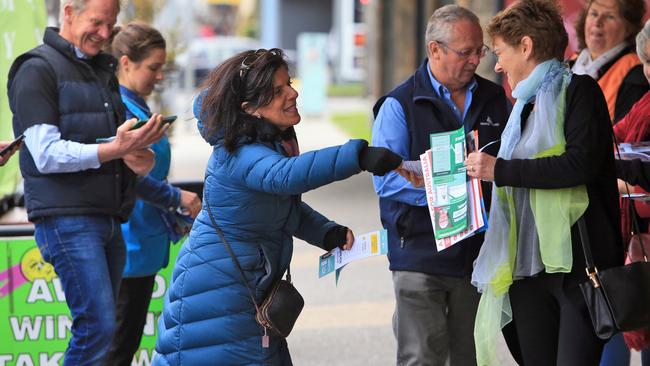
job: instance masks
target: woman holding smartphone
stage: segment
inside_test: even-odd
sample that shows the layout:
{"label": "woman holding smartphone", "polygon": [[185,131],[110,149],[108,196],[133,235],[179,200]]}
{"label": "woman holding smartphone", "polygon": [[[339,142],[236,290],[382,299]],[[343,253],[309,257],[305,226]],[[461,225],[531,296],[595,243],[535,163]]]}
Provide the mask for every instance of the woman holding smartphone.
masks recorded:
{"label": "woman holding smartphone", "polygon": [[[134,354],[139,346],[154,285],[155,274],[168,264],[170,242],[178,241],[183,233],[175,233],[175,212],[179,208],[193,219],[201,209],[201,201],[195,193],[182,190],[167,183],[166,179],[170,168],[171,150],[167,135],[151,146],[156,156],[154,167],[147,176],[139,177],[136,183],[136,192],[138,196],[134,210],[127,222],[122,224],[122,230],[126,246],[126,263],[116,306],[116,330],[108,356],[105,361],[105,365],[130,365]],[[163,68],[166,58],[166,43],[159,31],[146,24],[138,22],[132,22],[123,27],[116,27],[110,49],[111,54],[118,59],[118,77],[122,100],[126,107],[127,118],[148,119],[151,113],[145,99],[151,94],[155,85],[163,79]]]}

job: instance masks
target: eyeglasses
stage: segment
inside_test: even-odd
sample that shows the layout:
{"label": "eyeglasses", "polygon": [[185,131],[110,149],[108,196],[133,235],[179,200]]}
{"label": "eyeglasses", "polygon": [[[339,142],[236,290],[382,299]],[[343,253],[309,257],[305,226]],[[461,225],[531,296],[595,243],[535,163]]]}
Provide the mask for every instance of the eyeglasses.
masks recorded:
{"label": "eyeglasses", "polygon": [[242,61],[239,71],[239,75],[241,79],[244,79],[246,75],[255,63],[257,61],[266,55],[278,56],[279,54],[278,49],[269,49],[271,50],[263,49],[259,49],[255,51],[249,51],[249,53]]}
{"label": "eyeglasses", "polygon": [[478,49],[474,50],[466,50],[460,51],[450,47],[445,42],[439,41],[435,41],[440,45],[452,51],[457,54],[461,59],[467,59],[475,55],[479,57],[479,58],[483,58],[486,54],[489,49],[489,47],[484,44]]}

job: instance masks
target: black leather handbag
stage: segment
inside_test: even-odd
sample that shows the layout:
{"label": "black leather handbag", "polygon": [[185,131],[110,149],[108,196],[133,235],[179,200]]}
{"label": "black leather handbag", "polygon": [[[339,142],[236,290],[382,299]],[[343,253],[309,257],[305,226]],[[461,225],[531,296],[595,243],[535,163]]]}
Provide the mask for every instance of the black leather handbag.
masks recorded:
{"label": "black leather handbag", "polygon": [[288,269],[286,280],[281,279],[274,284],[269,293],[257,310],[256,315],[256,321],[265,328],[266,331],[278,336],[287,337],[290,333],[304,305],[304,300],[296,288],[292,285],[291,280],[290,272]]}
{"label": "black leather handbag", "polygon": [[304,306],[304,300],[296,288],[292,285],[291,281],[290,268],[287,269],[286,279],[280,279],[272,286],[269,292],[261,304],[258,304],[249,285],[239,262],[233,252],[228,242],[213,217],[209,204],[206,199],[205,202],[212,225],[225,245],[241,277],[242,282],[247,289],[250,297],[255,307],[256,313],[255,319],[264,328],[264,334],[262,338],[262,347],[269,347],[269,335],[288,337]]}
{"label": "black leather handbag", "polygon": [[584,217],[578,219],[578,224],[586,266],[586,270],[589,280],[580,284],[581,290],[585,299],[596,335],[602,339],[608,339],[619,331],[626,331],[638,329],[650,326],[650,264],[647,260],[647,254],[641,245],[645,260],[621,266],[614,267],[599,271],[594,265]]}

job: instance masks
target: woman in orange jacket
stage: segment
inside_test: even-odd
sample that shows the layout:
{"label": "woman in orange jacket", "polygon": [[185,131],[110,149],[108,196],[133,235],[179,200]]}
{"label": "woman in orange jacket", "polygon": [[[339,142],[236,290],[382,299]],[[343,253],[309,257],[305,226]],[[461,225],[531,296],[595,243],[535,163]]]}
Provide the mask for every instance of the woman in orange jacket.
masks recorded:
{"label": "woman in orange jacket", "polygon": [[576,33],[578,37],[581,50],[571,60],[572,71],[577,74],[588,74],[598,82],[605,96],[611,120],[615,123],[625,116],[633,105],[648,91],[648,83],[643,74],[643,67],[635,51],[635,36],[643,26],[643,20],[646,10],[645,0],[588,0],[576,24]]}

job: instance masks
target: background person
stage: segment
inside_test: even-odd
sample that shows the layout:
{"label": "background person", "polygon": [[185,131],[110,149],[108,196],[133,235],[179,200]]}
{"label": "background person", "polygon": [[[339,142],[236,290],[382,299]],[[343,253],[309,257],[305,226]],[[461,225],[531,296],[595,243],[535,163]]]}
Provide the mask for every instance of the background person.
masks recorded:
{"label": "background person", "polygon": [[[614,126],[614,132],[618,143],[646,141],[650,140],[650,92],[647,93],[632,107],[630,111],[619,123]],[[624,194],[629,192],[646,193],[650,190],[647,180],[643,180],[645,162],[616,160],[617,176],[619,180],[619,193]],[[650,207],[647,203],[634,201],[626,198],[621,198],[621,222],[623,243],[629,243],[631,238],[632,224],[634,217],[631,210],[634,209],[638,217],[639,229],[643,232],[648,232],[650,213]],[[602,355],[601,366],[630,365],[630,352],[623,338],[623,333],[618,333],[606,345]],[[638,56],[642,62],[645,77],[650,83],[650,22],[647,22],[636,38],[636,48]],[[637,337],[645,333],[646,341],[644,346],[635,348],[641,348],[642,366],[650,366],[650,328],[627,333],[626,338],[633,334]],[[632,186],[626,187],[625,180]],[[640,187],[634,187],[637,183]],[[630,205],[634,204],[634,208]]]}
{"label": "background person", "polygon": [[[578,55],[572,68],[575,73],[588,74],[597,80],[605,96],[612,122],[617,123],[648,90],[648,83],[643,74],[641,62],[635,52],[635,36],[642,26],[642,19],[645,14],[646,4],[644,0],[592,0],[587,2],[576,24],[576,32],[582,49]],[[601,366],[629,364],[629,350],[625,347],[622,333],[618,333],[605,345]],[[629,202],[623,198],[621,204],[623,208],[621,212],[624,244],[629,242]]]}
{"label": "background person", "polygon": [[[61,282],[73,320],[72,333],[64,358],[64,365],[101,365],[115,328],[115,301],[124,266],[124,244],[119,224],[130,215],[134,200],[135,173],[146,174],[153,165],[153,153],[146,147],[162,136],[167,127],[161,125],[159,115],[154,114],[145,126],[137,130],[129,131],[135,120],[124,122],[124,113],[115,76],[115,58],[100,51],[108,41],[120,8],[117,0],[68,0],[62,3],[61,30],[46,28],[43,44],[20,56],[13,62],[8,79],[8,95],[13,117],[14,135],[26,135],[19,163],[24,182],[25,200],[28,217],[35,225],[35,239],[44,260],[52,264]],[[117,135],[113,142],[97,145],[95,139]]]}
{"label": "background person", "polygon": [[598,363],[604,342],[595,335],[587,308],[578,284],[587,281],[581,241],[575,222],[581,217],[585,218],[595,264],[600,270],[624,263],[619,226],[618,193],[616,188],[611,126],[604,97],[596,82],[588,76],[574,75],[561,62],[568,40],[556,2],[547,0],[523,0],[496,14],[487,28],[498,60],[494,70],[506,74],[516,102],[503,134],[497,159],[481,152],[470,153],[466,162],[469,176],[495,182],[489,225],[471,280],[482,292],[476,323],[477,356],[480,365],[496,364],[494,336],[511,315],[516,329],[524,364],[528,366],[543,365],[594,365]]}
{"label": "background person", "polygon": [[628,113],[632,105],[644,95],[648,89],[648,83],[643,74],[641,63],[635,52],[634,38],[643,26],[643,18],[646,12],[646,4],[644,0],[588,0],[575,26],[581,49],[572,64],[572,71],[577,74],[586,74],[597,80],[605,96],[611,121],[615,123]]}
{"label": "background person", "polygon": [[[637,0],[626,1],[620,0],[597,0],[587,2],[576,25],[576,31],[582,48],[572,68],[574,72],[581,74],[585,73],[597,79],[606,98],[612,122],[617,123],[648,90],[648,83],[643,74],[641,62],[635,52],[635,36],[642,26],[642,22],[646,7],[645,1]],[[623,344],[622,334],[616,334],[611,341],[606,344],[601,365],[620,365],[629,363],[629,352]],[[623,243],[629,242],[629,209],[622,209]],[[623,199],[621,205],[627,207],[630,203]]]}
{"label": "background person", "polygon": [[[444,365],[448,358],[451,365],[475,365],[473,330],[479,295],[470,282],[472,266],[483,240],[483,233],[478,233],[441,252],[437,252],[424,188],[410,185],[408,181],[394,171],[382,177],[373,177],[374,186],[379,198],[382,225],[388,232],[389,260],[392,273],[396,300],[396,306],[393,318],[393,328],[397,341],[397,365]],[[474,73],[487,50],[478,18],[471,11],[456,5],[447,5],[436,10],[429,19],[426,31],[427,57],[412,76],[386,95],[379,99],[374,108],[373,145],[385,147],[397,153],[406,160],[415,160],[430,147],[429,135],[436,132],[451,131],[463,127],[466,134],[477,130],[479,146],[489,145],[485,152],[495,155],[499,146],[498,141],[505,125],[509,109],[504,89]],[[490,205],[490,182],[482,182],[486,208]]]}
{"label": "background person", "polygon": [[[159,141],[150,146],[156,155],[155,166],[146,177],[138,177],[135,187],[138,198],[135,203],[135,207],[128,221],[122,224],[122,231],[126,245],[126,261],[116,306],[116,330],[105,364],[129,366],[140,343],[154,286],[156,273],[167,265],[169,258],[170,242],[179,240],[180,236],[175,230],[175,213],[178,208],[182,208],[194,219],[202,206],[200,200],[195,193],[182,190],[171,185],[166,182],[171,160],[171,151],[168,137],[164,135]],[[122,28],[116,27],[114,36],[110,46],[110,52],[118,61],[118,76],[121,97],[126,109],[126,118],[149,119],[152,114],[145,100],[152,92],[156,84],[163,80],[163,67],[166,61],[166,43],[160,32],[145,23],[132,22]]]}
{"label": "background person", "polygon": [[[259,303],[264,299],[267,291],[286,271],[292,256],[294,236],[327,250],[339,246],[349,250],[355,238],[349,229],[330,221],[301,201],[301,193],[367,170],[377,174],[383,174],[398,167],[402,158],[386,149],[369,147],[364,140],[353,140],[343,145],[300,154],[293,127],[301,120],[296,105],[298,94],[291,86],[287,63],[280,49],[243,52],[227,60],[211,72],[194,107],[202,136],[215,148],[207,166],[204,190],[204,206],[209,204],[214,219],[232,248]],[[160,320],[154,365],[197,365],[207,362],[223,365],[243,364],[292,365],[285,338],[271,336],[268,348],[262,345],[264,330],[255,320],[255,308],[227,250],[210,221],[208,212],[204,207],[198,216],[188,239],[184,244],[178,256]]]}

